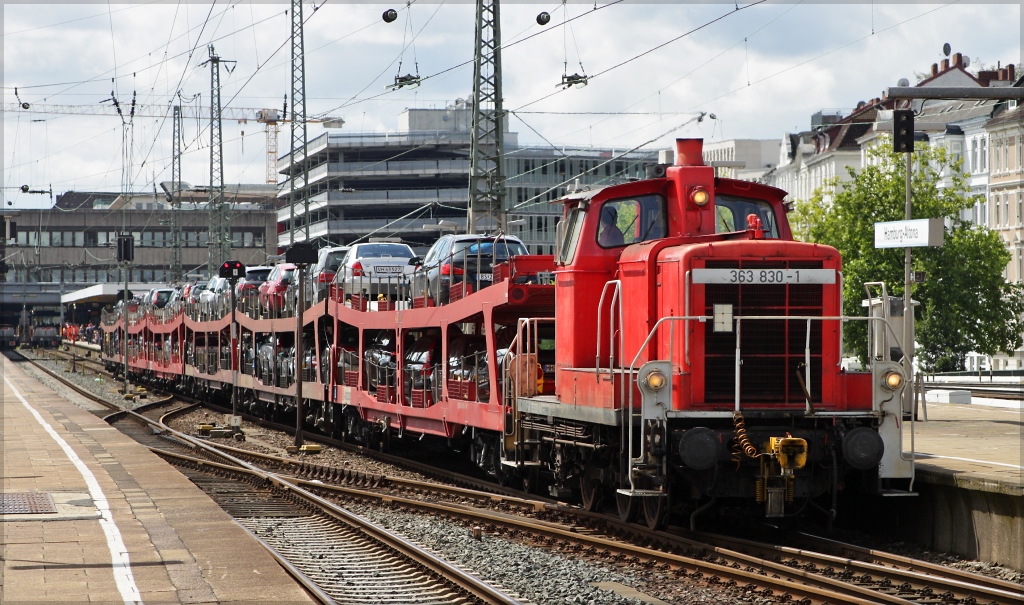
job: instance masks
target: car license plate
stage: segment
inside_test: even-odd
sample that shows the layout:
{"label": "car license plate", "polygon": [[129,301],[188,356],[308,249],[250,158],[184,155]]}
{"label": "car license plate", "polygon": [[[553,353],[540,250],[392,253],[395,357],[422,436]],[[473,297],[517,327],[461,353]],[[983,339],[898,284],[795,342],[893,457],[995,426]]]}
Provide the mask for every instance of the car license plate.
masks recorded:
{"label": "car license plate", "polygon": [[399,266],[375,266],[373,270],[377,273],[390,273],[394,274],[401,273],[403,268]]}
{"label": "car license plate", "polygon": [[479,281],[484,282],[484,281],[488,282],[492,282],[493,280],[493,275],[491,274],[479,274],[478,277]]}

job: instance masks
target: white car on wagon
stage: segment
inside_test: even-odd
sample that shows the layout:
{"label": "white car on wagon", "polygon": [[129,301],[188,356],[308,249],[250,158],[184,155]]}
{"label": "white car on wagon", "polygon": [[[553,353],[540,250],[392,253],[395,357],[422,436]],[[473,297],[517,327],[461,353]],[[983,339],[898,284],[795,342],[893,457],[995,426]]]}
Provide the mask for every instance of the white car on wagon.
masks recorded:
{"label": "white car on wagon", "polygon": [[346,295],[365,293],[375,298],[380,294],[391,296],[397,295],[406,290],[411,276],[416,269],[415,265],[410,264],[410,260],[416,256],[411,247],[406,244],[387,242],[372,242],[352,245],[338,271],[335,279],[337,284],[343,288]]}

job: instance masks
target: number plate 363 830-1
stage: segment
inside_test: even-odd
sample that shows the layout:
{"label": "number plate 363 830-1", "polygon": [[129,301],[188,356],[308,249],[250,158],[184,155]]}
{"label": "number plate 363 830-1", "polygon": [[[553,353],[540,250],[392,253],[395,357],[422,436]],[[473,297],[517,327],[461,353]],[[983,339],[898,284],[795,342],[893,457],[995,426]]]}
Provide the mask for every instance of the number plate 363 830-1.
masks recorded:
{"label": "number plate 363 830-1", "polygon": [[696,284],[748,284],[761,285],[784,284],[836,284],[836,271],[832,269],[762,269],[758,268],[740,269],[709,269],[695,268],[691,274],[692,282]]}

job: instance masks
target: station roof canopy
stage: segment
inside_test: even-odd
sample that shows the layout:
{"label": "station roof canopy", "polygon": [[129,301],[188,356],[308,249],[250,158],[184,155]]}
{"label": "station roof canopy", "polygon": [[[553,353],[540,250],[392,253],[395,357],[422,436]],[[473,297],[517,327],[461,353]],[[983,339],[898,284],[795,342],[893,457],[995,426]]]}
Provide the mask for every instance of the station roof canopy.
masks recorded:
{"label": "station roof canopy", "polygon": [[[65,294],[61,295],[61,304],[67,304],[74,303],[79,304],[88,303],[109,304],[114,305],[123,294],[124,284],[114,283],[103,283]],[[153,288],[165,288],[165,284],[153,284],[129,283],[129,296],[148,291]]]}

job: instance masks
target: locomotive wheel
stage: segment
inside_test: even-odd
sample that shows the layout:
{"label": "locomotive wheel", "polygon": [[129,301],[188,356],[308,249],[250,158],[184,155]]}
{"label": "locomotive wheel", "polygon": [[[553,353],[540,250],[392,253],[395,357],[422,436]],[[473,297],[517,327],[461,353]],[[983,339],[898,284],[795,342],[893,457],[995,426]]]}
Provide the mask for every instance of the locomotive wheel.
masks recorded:
{"label": "locomotive wheel", "polygon": [[492,463],[495,479],[498,484],[504,487],[510,484],[513,474],[502,465],[501,460],[500,446],[496,443],[493,448]]}
{"label": "locomotive wheel", "polygon": [[615,497],[617,510],[620,520],[627,523],[635,520],[638,515],[639,505],[638,499],[628,495],[622,494],[616,491]]}
{"label": "locomotive wheel", "polygon": [[585,511],[592,512],[597,511],[604,498],[603,487],[599,479],[587,477],[585,474],[580,477],[580,489],[582,504]]}
{"label": "locomotive wheel", "polygon": [[660,496],[656,497],[648,497],[642,498],[643,502],[642,507],[645,521],[648,528],[652,530],[659,530],[664,528],[668,519],[669,504],[669,500],[668,496]]}
{"label": "locomotive wheel", "polygon": [[540,472],[539,468],[534,466],[535,467],[526,467],[522,477],[523,491],[527,493],[534,494],[539,493],[540,483]]}

